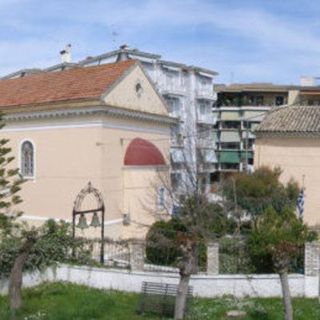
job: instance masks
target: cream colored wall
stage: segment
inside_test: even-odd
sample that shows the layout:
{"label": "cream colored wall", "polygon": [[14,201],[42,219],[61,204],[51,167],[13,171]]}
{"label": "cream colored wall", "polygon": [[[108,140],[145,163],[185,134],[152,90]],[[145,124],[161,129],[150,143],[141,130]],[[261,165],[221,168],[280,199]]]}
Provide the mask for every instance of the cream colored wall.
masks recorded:
{"label": "cream colored wall", "polygon": [[297,103],[299,99],[300,95],[300,91],[298,90],[289,90],[288,95],[288,103],[289,105]]}
{"label": "cream colored wall", "polygon": [[287,182],[292,176],[302,186],[302,177],[305,176],[305,208],[304,219],[311,226],[320,225],[320,198],[319,194],[320,186],[320,139],[292,138],[259,138],[256,140],[255,155],[255,168],[265,165],[273,167],[279,166],[284,170],[280,180]]}
{"label": "cream colored wall", "polygon": [[[115,218],[122,218],[123,213],[128,213],[128,203],[126,199],[127,194],[134,194],[134,201],[131,205],[135,208],[135,212],[139,212],[139,221],[149,221],[149,215],[143,207],[144,199],[147,189],[152,187],[153,177],[155,173],[154,170],[149,168],[146,172],[143,170],[138,170],[133,181],[138,182],[144,181],[142,184],[138,184],[128,187],[127,171],[124,165],[124,158],[127,147],[134,138],[140,138],[148,140],[158,147],[166,159],[169,152],[169,129],[162,127],[166,134],[153,133],[146,131],[151,129],[148,124],[144,126],[141,122],[140,129],[144,128],[146,132],[139,132],[133,130],[127,131],[123,131],[112,129],[104,129],[102,132],[101,141],[109,141],[100,146],[101,150],[101,166],[102,170],[101,175],[103,183],[103,191],[106,201],[110,200],[107,206],[110,211],[115,214]],[[123,237],[136,237],[139,235],[144,235],[146,231],[137,234],[134,230],[136,226],[123,227]],[[127,126],[132,126],[134,121],[126,121]],[[116,201],[113,199],[119,199]]]}
{"label": "cream colored wall", "polygon": [[[136,65],[133,70],[112,89],[104,98],[105,103],[109,105],[121,107],[140,111],[153,113],[163,115],[168,115],[168,112],[163,101],[152,86],[139,65]],[[137,95],[135,87],[138,82],[142,85],[143,91],[140,97]]]}
{"label": "cream colored wall", "polygon": [[156,172],[155,167],[127,167],[123,169],[124,187],[124,212],[129,213],[131,222],[129,226],[124,226],[124,235],[128,238],[144,238],[148,230],[148,226],[150,226],[159,218],[167,215],[166,211],[158,207],[158,191],[161,186],[164,187],[163,180],[164,175],[169,173],[168,167],[163,167],[160,172]]}
{"label": "cream colored wall", "polygon": [[[165,158],[168,153],[169,147],[169,127],[140,121],[111,118],[59,119],[59,128],[56,121],[40,121],[26,122],[22,126],[17,123],[9,124],[2,132],[3,137],[10,139],[10,145],[16,158],[13,165],[19,167],[19,150],[21,142],[26,139],[30,139],[34,143],[36,151],[36,174],[35,179],[27,181],[23,187],[21,194],[24,201],[21,207],[27,219],[34,222],[41,221],[45,218],[54,218],[70,220],[74,201],[78,193],[89,181],[102,192],[106,207],[106,222],[111,224],[106,227],[106,236],[113,237],[122,237],[122,215],[124,211],[124,194],[123,161],[126,148],[132,139],[138,137],[146,139],[154,143],[163,153]],[[140,191],[135,191],[135,196],[137,199]],[[97,229],[94,236],[99,236]],[[95,229],[90,228],[90,234]]]}

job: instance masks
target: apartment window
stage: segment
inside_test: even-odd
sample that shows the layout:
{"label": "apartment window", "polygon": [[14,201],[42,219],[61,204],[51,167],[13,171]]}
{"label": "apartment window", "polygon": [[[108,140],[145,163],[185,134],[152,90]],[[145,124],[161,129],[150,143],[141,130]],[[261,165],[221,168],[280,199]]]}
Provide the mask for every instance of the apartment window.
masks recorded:
{"label": "apartment window", "polygon": [[183,144],[183,137],[182,133],[181,128],[178,124],[177,126],[171,127],[170,132],[171,139],[172,143]]}
{"label": "apartment window", "polygon": [[255,105],[259,106],[264,104],[264,100],[263,96],[256,96],[255,99]]}
{"label": "apartment window", "polygon": [[282,96],[276,96],[275,99],[275,105],[278,106],[285,104],[284,103],[284,97]]}
{"label": "apartment window", "polygon": [[30,177],[34,177],[34,147],[31,141],[24,141],[21,146],[20,154],[21,160],[20,167],[20,171],[22,176],[27,178]]}
{"label": "apartment window", "polygon": [[179,75],[179,73],[175,71],[170,70],[166,70],[166,81],[167,87],[172,89],[176,84],[176,80],[178,79]]}
{"label": "apartment window", "polygon": [[180,108],[181,104],[179,98],[173,97],[166,97],[166,101],[168,105],[170,110],[168,111],[172,114],[178,116],[180,113]]}
{"label": "apartment window", "polygon": [[222,128],[225,129],[240,129],[240,124],[242,124],[238,121],[222,121]]}
{"label": "apartment window", "polygon": [[247,96],[249,97],[244,97],[243,100],[245,102],[244,105],[249,104],[247,105],[258,106],[264,105],[264,97],[262,96]]}
{"label": "apartment window", "polygon": [[205,90],[210,88],[211,86],[212,80],[209,78],[203,76],[199,76],[198,81],[199,87],[200,89],[204,89]]}
{"label": "apartment window", "polygon": [[182,185],[182,174],[180,173],[174,173],[172,174],[171,175],[171,182],[173,190],[174,191],[179,191]]}
{"label": "apartment window", "polygon": [[236,143],[230,142],[228,143],[221,143],[220,145],[221,149],[240,149],[240,143]]}
{"label": "apartment window", "polygon": [[208,113],[208,104],[205,102],[203,101],[199,103],[199,108],[201,116],[202,115],[204,115]]}

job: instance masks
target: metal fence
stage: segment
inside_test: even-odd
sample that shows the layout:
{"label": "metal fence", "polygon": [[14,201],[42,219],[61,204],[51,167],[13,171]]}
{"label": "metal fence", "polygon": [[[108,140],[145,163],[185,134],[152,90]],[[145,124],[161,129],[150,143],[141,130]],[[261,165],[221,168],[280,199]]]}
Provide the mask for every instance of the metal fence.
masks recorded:
{"label": "metal fence", "polygon": [[[130,250],[128,241],[120,241],[108,239],[104,239],[104,265],[106,266],[122,268],[130,268]],[[73,250],[73,256],[76,260],[85,264],[92,262],[97,262],[100,260],[101,246],[101,239],[93,239],[75,238],[75,246]]]}

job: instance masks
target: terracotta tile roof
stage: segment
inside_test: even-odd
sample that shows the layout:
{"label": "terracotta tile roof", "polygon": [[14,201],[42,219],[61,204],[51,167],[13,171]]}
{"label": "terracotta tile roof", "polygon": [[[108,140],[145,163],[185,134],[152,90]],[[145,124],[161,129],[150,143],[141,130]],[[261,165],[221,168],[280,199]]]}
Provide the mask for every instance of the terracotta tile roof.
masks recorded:
{"label": "terracotta tile roof", "polygon": [[85,99],[98,98],[127,70],[137,62],[134,60],[129,60],[121,62],[82,68],[76,68],[55,72],[45,72],[27,76],[28,77],[4,80],[0,80],[0,108],[4,109],[11,106],[17,106],[46,103],[60,101]]}
{"label": "terracotta tile roof", "polygon": [[278,107],[271,109],[255,131],[256,131],[258,135],[263,135],[263,133],[269,133],[303,135],[314,135],[312,134],[320,135],[320,106],[288,106],[286,107]]}

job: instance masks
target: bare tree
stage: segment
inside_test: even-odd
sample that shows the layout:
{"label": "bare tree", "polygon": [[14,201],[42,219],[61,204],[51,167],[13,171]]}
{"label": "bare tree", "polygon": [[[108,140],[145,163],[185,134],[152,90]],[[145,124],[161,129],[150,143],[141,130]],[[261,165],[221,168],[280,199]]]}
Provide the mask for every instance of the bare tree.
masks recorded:
{"label": "bare tree", "polygon": [[[207,160],[206,149],[202,149],[204,137],[209,136],[211,131],[206,128],[202,131],[198,132],[190,132],[184,139],[184,147],[180,152],[180,160],[178,164],[172,164],[172,170],[175,170],[175,166],[179,167],[180,180],[175,179],[174,175],[159,173],[158,181],[152,190],[159,190],[159,186],[163,186],[166,190],[167,194],[167,200],[163,209],[171,216],[173,207],[175,217],[183,227],[183,231],[179,231],[174,238],[174,244],[180,253],[180,257],[177,266],[179,270],[180,278],[175,306],[175,319],[180,320],[184,318],[189,281],[192,274],[196,273],[198,269],[198,250],[200,241],[206,242],[216,237],[213,226],[217,215],[223,212],[222,207],[218,204],[210,202],[210,195],[208,191],[208,175],[210,163]],[[163,237],[160,235],[156,240],[155,246],[160,245],[158,240]]]}

